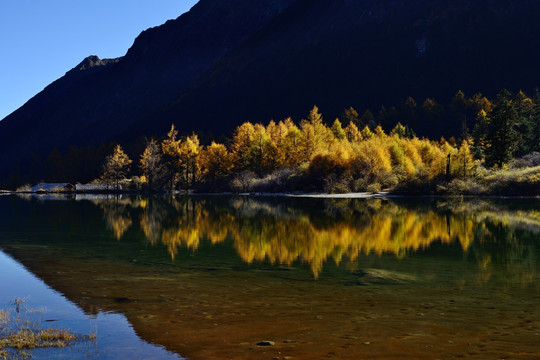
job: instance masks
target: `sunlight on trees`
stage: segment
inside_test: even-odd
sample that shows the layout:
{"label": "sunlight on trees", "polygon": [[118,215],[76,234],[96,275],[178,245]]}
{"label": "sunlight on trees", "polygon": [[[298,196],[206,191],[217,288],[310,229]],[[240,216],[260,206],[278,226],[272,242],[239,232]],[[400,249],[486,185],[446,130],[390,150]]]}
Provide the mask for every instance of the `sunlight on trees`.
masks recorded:
{"label": "sunlight on trees", "polygon": [[117,145],[114,150],[113,154],[108,156],[104,165],[102,179],[106,182],[115,184],[116,189],[119,189],[119,181],[124,179],[129,170],[129,167],[132,162],[129,158],[124,152],[121,146]]}
{"label": "sunlight on trees", "polygon": [[[447,109],[434,99],[425,99],[420,108],[412,97],[407,98],[399,107],[381,108],[376,120],[368,109],[360,119],[353,106],[343,112],[344,127],[338,117],[328,126],[317,106],[312,107],[306,118],[297,124],[290,118],[278,121],[271,120],[268,124],[245,122],[236,128],[231,139],[223,144],[213,141],[207,146],[201,145],[197,135],[180,136],[174,125],[160,142],[151,138],[140,158],[139,168],[149,191],[167,188],[171,190],[202,188],[213,191],[215,186],[219,189],[233,189],[244,191],[279,188],[339,192],[394,188],[403,184],[432,185],[448,183],[454,179],[476,178],[485,166],[501,168],[517,155],[521,156],[540,150],[540,92],[531,98],[521,91],[515,95],[503,89],[493,103],[479,93],[469,99],[461,90],[456,93]],[[436,141],[417,137],[409,126],[400,122],[422,117],[437,120],[443,119],[443,113],[452,114],[456,120],[463,123],[462,138]],[[117,183],[127,176],[131,161],[118,144],[113,154],[107,157],[102,180]],[[48,162],[59,169],[63,158],[57,151],[48,156]],[[394,121],[388,134],[380,122]],[[474,124],[472,135],[468,130]]]}
{"label": "sunlight on trees", "polygon": [[155,190],[156,182],[158,186],[159,186],[164,175],[165,168],[163,166],[161,153],[159,145],[153,138],[147,142],[147,145],[141,157],[140,162],[140,168],[142,173],[145,177],[148,184],[148,189],[151,191]]}

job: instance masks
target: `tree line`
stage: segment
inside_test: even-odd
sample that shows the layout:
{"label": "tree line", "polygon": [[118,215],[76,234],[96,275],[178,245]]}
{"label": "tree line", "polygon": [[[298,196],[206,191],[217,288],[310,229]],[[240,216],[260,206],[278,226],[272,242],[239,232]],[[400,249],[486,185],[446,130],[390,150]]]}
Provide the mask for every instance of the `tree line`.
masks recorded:
{"label": "tree line", "polygon": [[[457,177],[465,178],[476,175],[480,167],[501,168],[515,157],[540,151],[540,95],[538,90],[532,98],[521,91],[514,95],[503,89],[492,102],[479,94],[468,99],[460,90],[452,100],[452,109],[464,125],[460,138],[430,140],[416,136],[405,116],[401,117],[406,126],[399,122],[386,132],[367,110],[361,117],[353,107],[345,110],[342,116],[327,124],[316,105],[298,124],[290,118],[265,124],[247,122],[237,127],[229,140],[223,143],[212,141],[210,145],[202,146],[196,134],[181,137],[174,125],[163,139],[149,139],[139,159],[133,164],[119,144],[106,161],[101,180],[116,184],[130,172],[130,165],[135,165],[131,170],[131,174],[137,173],[135,185],[151,191],[189,189],[204,191],[278,191],[287,190],[343,192],[350,191],[377,191],[410,183],[435,183]],[[422,105],[422,112],[437,114],[437,103],[428,98]],[[414,99],[408,98],[410,117],[415,117],[416,105]],[[467,120],[474,117],[471,130]]]}

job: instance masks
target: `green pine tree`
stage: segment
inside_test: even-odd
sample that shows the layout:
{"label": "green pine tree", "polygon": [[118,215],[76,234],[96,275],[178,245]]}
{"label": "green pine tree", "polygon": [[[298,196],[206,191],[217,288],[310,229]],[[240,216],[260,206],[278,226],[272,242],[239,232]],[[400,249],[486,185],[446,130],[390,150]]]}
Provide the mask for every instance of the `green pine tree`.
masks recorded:
{"label": "green pine tree", "polygon": [[497,96],[497,100],[492,110],[488,115],[489,119],[489,128],[485,140],[486,144],[485,151],[486,164],[489,166],[496,166],[501,167],[507,162],[511,160],[514,154],[518,150],[521,140],[521,136],[517,128],[519,124],[519,114],[511,98],[512,94],[506,90],[502,90]]}

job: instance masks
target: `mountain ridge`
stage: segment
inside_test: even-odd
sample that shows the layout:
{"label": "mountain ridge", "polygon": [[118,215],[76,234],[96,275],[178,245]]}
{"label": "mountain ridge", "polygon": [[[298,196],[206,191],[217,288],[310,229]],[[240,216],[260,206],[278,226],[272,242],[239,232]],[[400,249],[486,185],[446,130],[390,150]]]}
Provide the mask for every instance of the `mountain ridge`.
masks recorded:
{"label": "mountain ridge", "polygon": [[[244,0],[201,0],[188,12],[159,26],[143,31],[123,57],[111,60],[88,57],[75,67],[0,122],[0,161],[7,164],[0,172],[0,182],[15,168],[33,179],[44,172],[29,173],[26,165],[31,157],[42,159],[54,148],[65,152],[69,146],[96,146],[110,141],[135,142],[146,136],[162,136],[173,122],[183,134],[194,131],[217,134],[228,134],[243,121],[262,122],[291,116],[298,121],[314,105],[319,106],[327,121],[331,121],[350,105],[361,111],[369,108],[376,112],[381,105],[397,105],[411,95],[421,102],[428,97],[446,101],[459,89],[471,95],[479,91],[493,97],[501,88],[532,90],[540,83],[540,69],[533,60],[540,57],[539,24],[535,19],[540,15],[540,2],[534,0],[510,1],[480,0],[475,2],[442,0],[266,0],[255,2]],[[420,135],[435,137],[459,133],[461,123],[445,120],[435,124],[409,123]]]}

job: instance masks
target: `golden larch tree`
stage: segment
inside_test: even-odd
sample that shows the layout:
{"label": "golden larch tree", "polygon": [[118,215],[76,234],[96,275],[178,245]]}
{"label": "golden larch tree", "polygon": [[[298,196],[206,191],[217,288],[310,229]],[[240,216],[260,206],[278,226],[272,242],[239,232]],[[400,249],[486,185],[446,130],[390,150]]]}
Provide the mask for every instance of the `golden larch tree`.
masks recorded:
{"label": "golden larch tree", "polygon": [[104,165],[102,179],[109,183],[114,183],[116,188],[119,189],[119,181],[124,179],[129,170],[130,165],[133,161],[124,152],[121,146],[117,145],[114,150],[112,154],[108,156]]}
{"label": "golden larch tree", "polygon": [[149,190],[153,192],[156,181],[158,181],[163,177],[164,171],[164,167],[162,161],[161,150],[158,143],[153,139],[147,142],[147,145],[141,157],[140,162],[140,168],[147,181]]}

